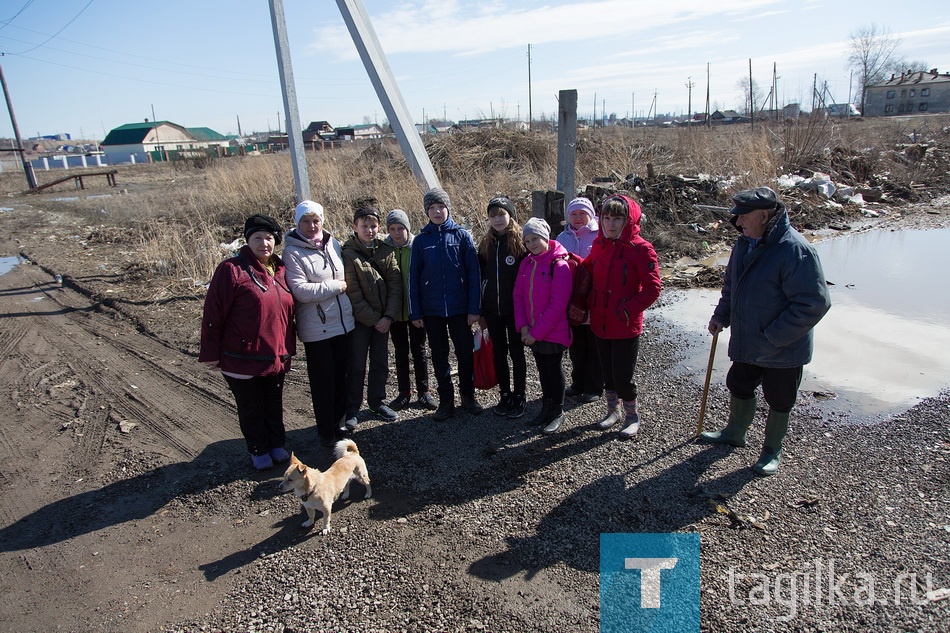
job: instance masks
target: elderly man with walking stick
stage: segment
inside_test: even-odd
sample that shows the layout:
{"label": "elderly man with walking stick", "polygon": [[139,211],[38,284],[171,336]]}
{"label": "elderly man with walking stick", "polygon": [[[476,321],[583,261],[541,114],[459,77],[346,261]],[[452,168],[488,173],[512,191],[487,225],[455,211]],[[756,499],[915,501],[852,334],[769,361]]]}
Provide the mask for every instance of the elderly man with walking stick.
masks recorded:
{"label": "elderly man with walking stick", "polygon": [[797,397],[804,365],[811,361],[813,346],[813,329],[830,308],[830,299],[820,262],[815,251],[799,232],[791,227],[786,206],[768,186],[739,192],[734,198],[730,221],[741,233],[734,246],[725,271],[721,298],[708,325],[709,332],[715,336],[728,326],[732,329],[728,352],[733,363],[725,379],[731,398],[727,425],[721,431],[701,433],[700,441],[741,447],[746,445],[746,433],[756,415],[756,388],[761,385],[764,398],[769,407],[763,449],[752,471],[761,476],[773,475],[779,467],[783,440],[787,432],[790,414]]}

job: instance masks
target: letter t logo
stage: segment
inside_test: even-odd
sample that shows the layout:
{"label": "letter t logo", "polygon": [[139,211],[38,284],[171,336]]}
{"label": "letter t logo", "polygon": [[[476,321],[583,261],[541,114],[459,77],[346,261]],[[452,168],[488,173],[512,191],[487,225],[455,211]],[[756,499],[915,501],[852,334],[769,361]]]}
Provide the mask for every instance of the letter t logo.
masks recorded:
{"label": "letter t logo", "polygon": [[660,570],[665,569],[673,569],[678,562],[679,558],[624,558],[625,569],[639,569],[641,573],[641,608],[659,609],[661,605],[661,579]]}

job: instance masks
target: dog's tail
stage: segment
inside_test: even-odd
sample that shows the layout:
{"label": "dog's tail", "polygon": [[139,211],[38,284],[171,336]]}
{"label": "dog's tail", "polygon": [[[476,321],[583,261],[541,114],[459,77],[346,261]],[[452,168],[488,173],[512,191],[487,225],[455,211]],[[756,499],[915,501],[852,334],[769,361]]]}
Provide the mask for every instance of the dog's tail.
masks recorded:
{"label": "dog's tail", "polygon": [[337,442],[334,449],[334,455],[336,459],[340,459],[348,453],[353,453],[358,455],[359,451],[355,442],[349,439],[345,439]]}

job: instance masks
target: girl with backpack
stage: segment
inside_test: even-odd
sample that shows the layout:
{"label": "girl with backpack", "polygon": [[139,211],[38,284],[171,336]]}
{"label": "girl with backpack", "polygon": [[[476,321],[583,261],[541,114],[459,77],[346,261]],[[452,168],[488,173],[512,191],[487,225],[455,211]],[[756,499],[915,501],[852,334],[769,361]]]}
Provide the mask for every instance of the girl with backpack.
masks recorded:
{"label": "girl with backpack", "polygon": [[537,416],[531,421],[532,425],[543,426],[542,433],[555,433],[564,421],[563,411],[565,384],[562,362],[564,352],[571,344],[571,332],[568,320],[568,307],[572,293],[572,276],[570,266],[566,261],[567,252],[559,242],[550,239],[550,227],[542,218],[532,218],[526,222],[522,232],[528,255],[521,263],[514,291],[514,304],[515,324],[521,334],[522,342],[531,348],[537,365],[542,392],[542,407]]}

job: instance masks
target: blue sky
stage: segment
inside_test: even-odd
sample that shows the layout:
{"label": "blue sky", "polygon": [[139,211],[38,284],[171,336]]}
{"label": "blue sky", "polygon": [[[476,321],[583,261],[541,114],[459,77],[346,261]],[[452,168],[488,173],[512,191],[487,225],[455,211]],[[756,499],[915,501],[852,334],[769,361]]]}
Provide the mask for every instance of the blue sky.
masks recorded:
{"label": "blue sky", "polygon": [[[704,110],[708,63],[712,108],[736,108],[741,98],[736,81],[748,77],[750,57],[755,81],[768,92],[776,64],[779,101],[811,103],[812,82],[826,83],[836,102],[846,102],[849,93],[848,44],[852,31],[874,23],[901,38],[900,55],[950,72],[950,11],[946,2],[923,0],[906,5],[880,0],[729,0],[479,1],[427,0],[363,0],[406,103],[416,121],[444,115],[451,120],[492,116],[527,119],[529,107],[527,46],[531,43],[531,110],[535,118],[556,114],[558,91],[576,88],[581,118],[596,112],[646,115],[655,101],[658,112],[685,113],[692,81],[692,111]],[[223,134],[236,133],[238,116],[244,132],[273,129],[284,120],[268,0],[162,0],[158,2],[112,0],[3,0],[0,6],[0,59],[23,137],[64,132],[97,140],[118,125],[155,117],[191,127],[210,127]],[[336,126],[384,120],[385,115],[355,51],[335,1],[284,0],[302,125],[321,118]],[[6,108],[0,105],[0,138],[13,136]]]}

